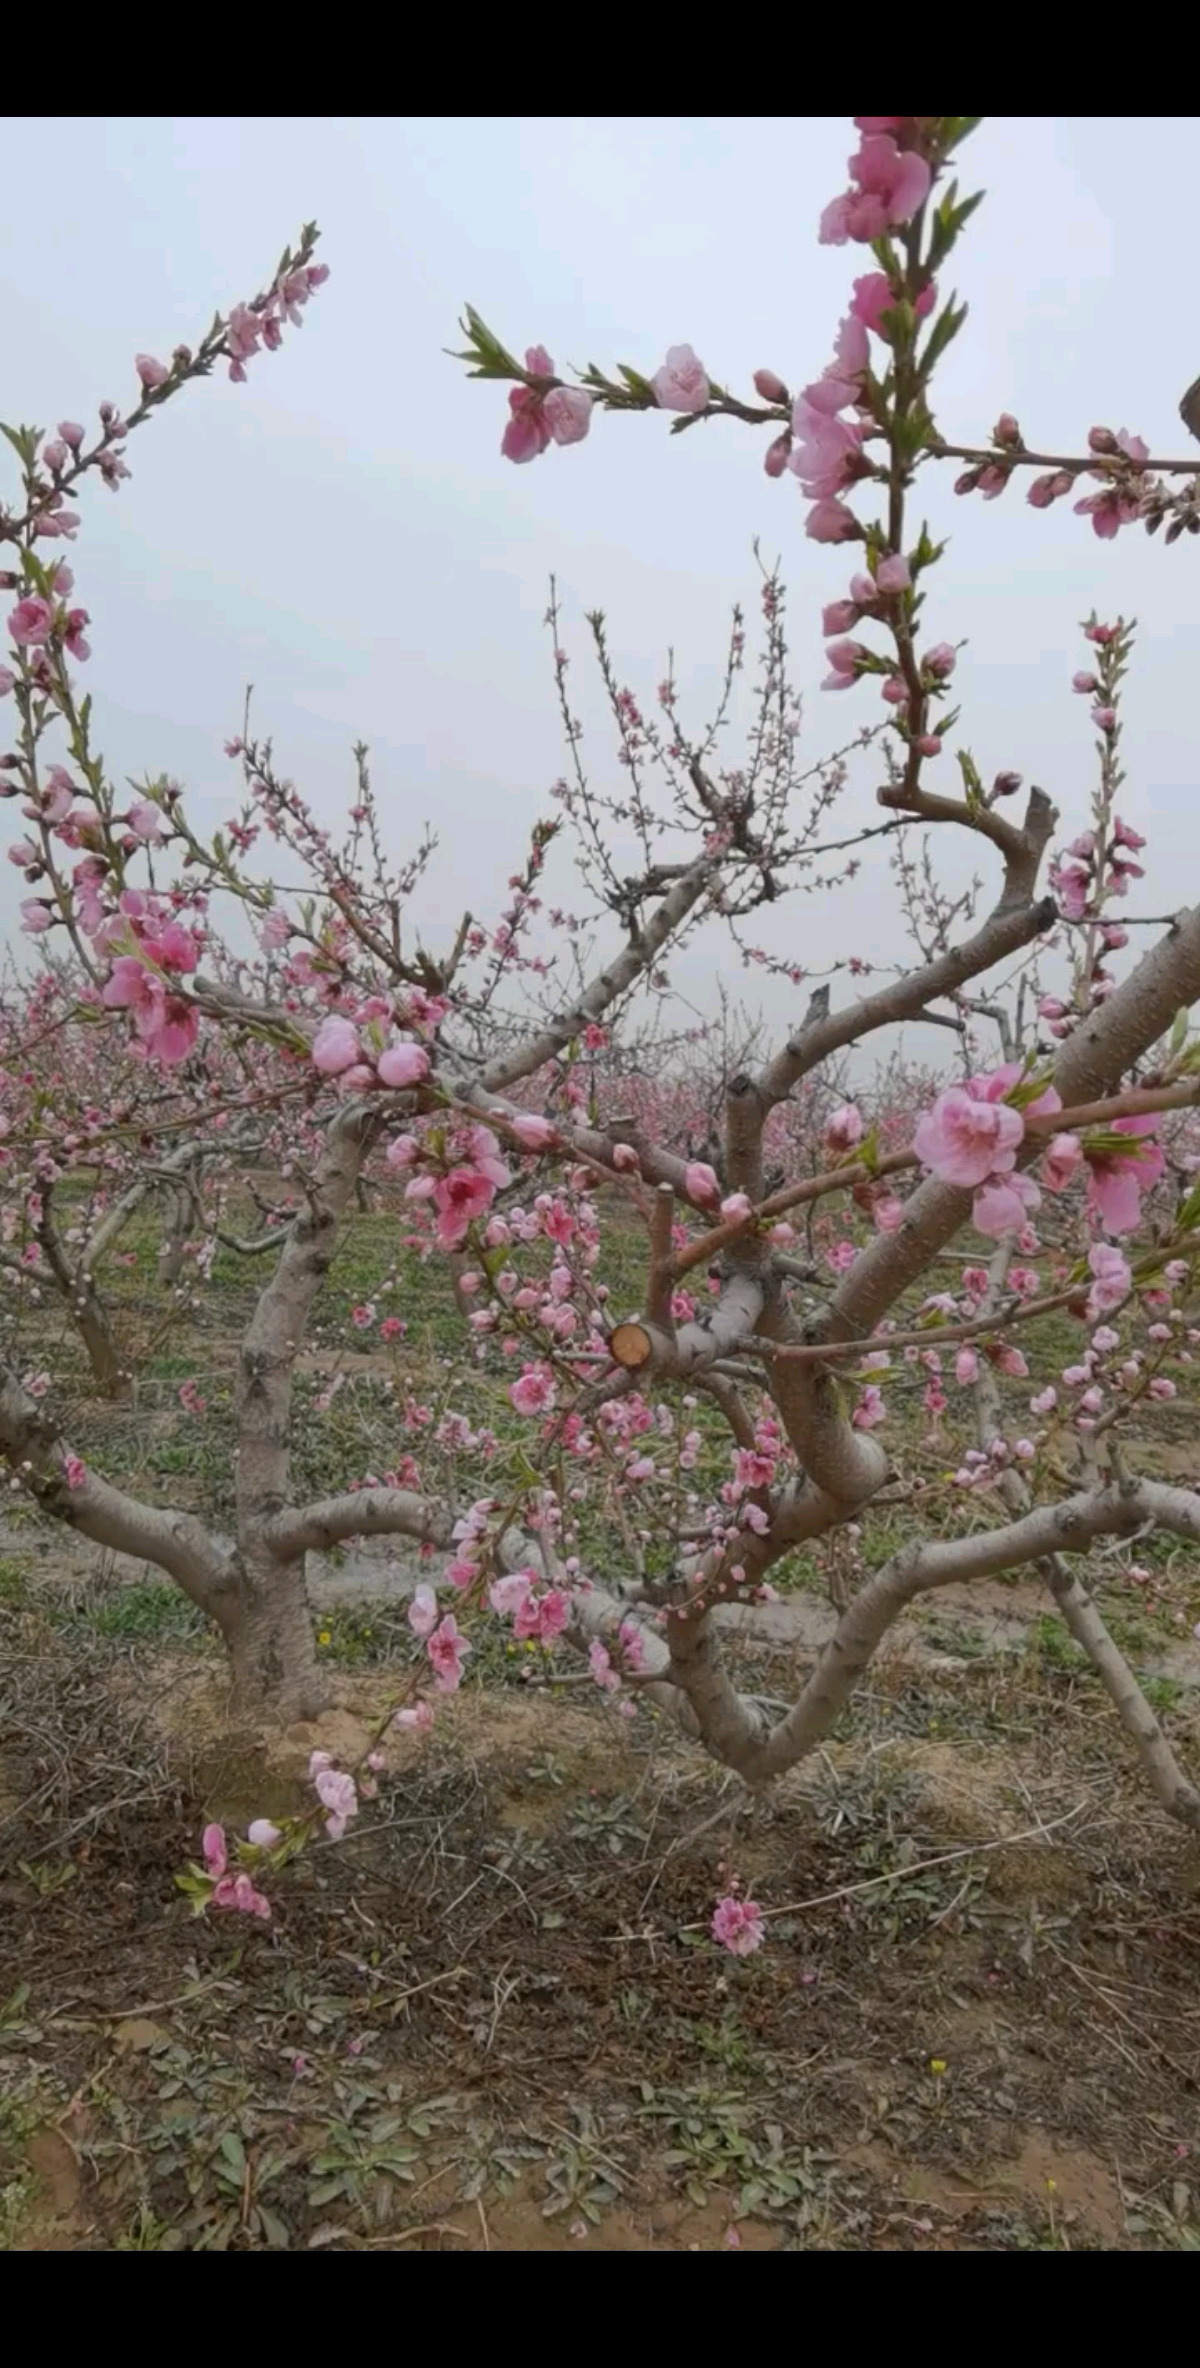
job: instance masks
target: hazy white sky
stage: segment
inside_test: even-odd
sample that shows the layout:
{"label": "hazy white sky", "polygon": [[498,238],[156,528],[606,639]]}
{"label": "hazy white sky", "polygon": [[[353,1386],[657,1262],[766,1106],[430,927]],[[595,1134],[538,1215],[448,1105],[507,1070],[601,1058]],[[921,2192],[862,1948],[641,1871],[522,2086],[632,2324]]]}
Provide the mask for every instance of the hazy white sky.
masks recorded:
{"label": "hazy white sky", "polygon": [[[282,353],[252,363],[249,385],[196,387],[130,442],[131,481],[118,496],[90,490],[72,564],[94,623],[90,676],[103,746],[115,773],[165,769],[183,778],[211,824],[229,799],[232,771],[221,752],[249,680],[282,762],[330,819],[346,804],[350,739],[368,739],[398,846],[429,816],[443,834],[430,892],[435,921],[490,908],[562,763],[541,618],[551,569],[577,632],[584,607],[605,608],[620,672],[651,698],[668,642],[700,686],[721,650],[730,600],[753,592],[752,538],[784,559],[812,755],[878,712],[870,690],[821,697],[820,604],[845,589],[846,553],[806,543],[799,488],[763,477],[761,434],[716,421],[675,442],[654,418],[598,418],[587,444],[517,469],[499,459],[505,390],[472,383],[444,355],[467,297],[514,348],[540,339],[562,363],[631,361],[652,372],[669,342],[691,341],[715,376],[744,388],[760,363],[800,385],[823,367],[862,252],[816,245],[819,209],[842,185],[854,134],[843,119],[714,118],[7,119],[3,130],[10,188],[36,193],[0,223],[7,362],[2,415],[45,425],[132,397],[134,354],[194,337],[217,306],[253,293],[304,216],[318,217],[332,278]],[[963,150],[963,182],[989,195],[953,261],[973,314],[939,381],[938,421],[951,440],[981,438],[1005,406],[1039,449],[1076,450],[1095,419],[1141,431],[1157,454],[1188,448],[1175,405],[1200,366],[1200,335],[1166,226],[1191,217],[1195,119],[992,119]],[[1086,612],[1137,614],[1143,634],[1130,698],[1125,813],[1151,836],[1142,912],[1178,905],[1194,893],[1197,825],[1196,674],[1200,658],[1200,549],[1188,538],[1168,552],[1133,529],[1103,545],[1066,504],[1040,517],[1013,490],[995,505],[953,500],[949,470],[928,478],[932,526],[954,537],[930,596],[930,631],[971,645],[959,662],[965,734],[986,776],[1003,765],[1041,782],[1080,828],[1092,769],[1085,705],[1068,688]],[[770,944],[815,967],[852,943],[879,956],[902,952],[881,867],[869,867],[849,902],[806,899],[772,917]],[[754,976],[745,991],[782,1015],[794,1004]],[[616,781],[607,741],[588,735],[596,777]],[[872,820],[869,771],[845,813]],[[5,914],[21,886],[4,868]]]}

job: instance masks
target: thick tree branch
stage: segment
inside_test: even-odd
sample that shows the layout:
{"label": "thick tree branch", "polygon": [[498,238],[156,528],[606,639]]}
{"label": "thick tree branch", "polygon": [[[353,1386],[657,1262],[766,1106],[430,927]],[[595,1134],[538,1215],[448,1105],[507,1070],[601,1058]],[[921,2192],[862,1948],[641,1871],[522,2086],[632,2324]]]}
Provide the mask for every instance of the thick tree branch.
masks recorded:
{"label": "thick tree branch", "polygon": [[402,1489],[368,1487],[315,1502],[304,1508],[280,1513],[266,1524],[263,1537],[268,1548],[279,1560],[290,1561],[310,1551],[326,1550],[349,1539],[400,1534],[446,1549],[451,1545],[454,1517],[443,1505]]}
{"label": "thick tree branch", "polygon": [[223,1622],[232,1605],[236,1582],[231,1553],[212,1539],[201,1523],[188,1514],[146,1505],[88,1471],[78,1487],[70,1487],[65,1473],[68,1451],[54,1418],[24,1391],[12,1370],[0,1366],[0,1453],[44,1512],[100,1546],[155,1565],[166,1571],[205,1612]]}

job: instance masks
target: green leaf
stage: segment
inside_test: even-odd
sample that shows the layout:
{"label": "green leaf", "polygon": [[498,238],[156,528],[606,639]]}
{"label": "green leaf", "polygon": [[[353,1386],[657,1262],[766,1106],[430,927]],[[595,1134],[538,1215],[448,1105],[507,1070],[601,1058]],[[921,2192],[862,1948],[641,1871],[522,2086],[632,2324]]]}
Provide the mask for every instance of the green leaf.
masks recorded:
{"label": "green leaf", "polygon": [[1012,1107],[1022,1111],[1039,1098],[1053,1082],[1053,1067],[1047,1067],[1036,1073],[1029,1073],[1027,1063],[1027,1074],[1002,1097]]}
{"label": "green leaf", "polygon": [[959,332],[967,317],[969,307],[965,303],[956,307],[953,291],[950,299],[935,319],[920,357],[920,372],[922,383],[926,381],[944,352]]}
{"label": "green leaf", "polygon": [[983,811],[983,785],[978,769],[970,752],[964,749],[958,749],[956,755],[963,779],[967,809],[972,816],[976,816]]}
{"label": "green leaf", "polygon": [[618,364],[620,374],[630,392],[648,407],[658,408],[658,401],[655,389],[647,378],[632,367],[624,364]]}

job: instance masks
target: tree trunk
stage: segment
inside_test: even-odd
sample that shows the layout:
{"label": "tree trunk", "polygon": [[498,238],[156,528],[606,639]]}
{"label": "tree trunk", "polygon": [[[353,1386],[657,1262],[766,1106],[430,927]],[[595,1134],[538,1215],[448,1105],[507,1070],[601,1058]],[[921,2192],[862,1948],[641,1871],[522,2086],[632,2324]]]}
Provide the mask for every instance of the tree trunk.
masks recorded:
{"label": "tree trunk", "polygon": [[133,1395],[132,1370],[123,1365],[120,1351],[103,1304],[93,1292],[85,1290],[75,1301],[74,1310],[76,1324],[86,1350],[94,1379],[101,1394],[110,1401],[128,1401]]}
{"label": "tree trunk", "polygon": [[172,1187],[168,1194],[164,1213],[162,1234],[157,1263],[158,1282],[165,1288],[173,1288],[179,1279],[183,1268],[186,1243],[193,1212],[192,1194],[184,1187]]}
{"label": "tree trunk", "polygon": [[315,1716],[328,1703],[329,1686],[317,1660],[312,1622],[307,1601],[303,1558],[284,1563],[269,1555],[243,1552],[238,1558],[238,1586],[227,1607],[219,1615],[230,1659],[233,1682],[233,1708],[238,1715],[285,1724]]}

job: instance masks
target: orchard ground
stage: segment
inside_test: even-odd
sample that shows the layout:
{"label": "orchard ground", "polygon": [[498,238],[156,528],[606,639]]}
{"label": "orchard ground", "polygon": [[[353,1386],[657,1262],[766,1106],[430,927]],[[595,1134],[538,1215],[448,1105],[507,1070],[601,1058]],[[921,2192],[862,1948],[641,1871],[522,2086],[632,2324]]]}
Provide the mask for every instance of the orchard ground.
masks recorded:
{"label": "orchard ground", "polygon": [[[17,2249],[400,2248],[502,2250],[1200,2247],[1200,1849],[1147,1801],[1099,1686],[1030,1578],[943,1593],[899,1630],[828,1748],[757,1804],[647,1709],[626,1725],[578,1666],[479,1627],[466,1683],[428,1738],[394,1738],[384,1788],[341,1845],[316,1847],[277,1880],[271,1925],[191,1916],[173,1881],[212,1816],[232,1826],[301,1805],[309,1749],[358,1754],[412,1659],[403,1595],[418,1569],[410,1551],[322,1566],[313,1586],[335,1706],[272,1743],[228,1729],[222,1657],[185,1598],[159,1578],[42,1525],[12,1496],[0,1559],[4,1670],[0,1803],[0,2242]],[[393,1443],[403,1390],[500,1426],[496,1385],[463,1368],[449,1270],[412,1259],[378,1312],[404,1312],[409,1334],[393,1357],[351,1323],[395,1259],[396,1218],[376,1212],[349,1224],[304,1364],[296,1460],[315,1489],[361,1466],[364,1437]],[[63,1402],[77,1450],[147,1495],[220,1517],[230,1494],[229,1357],[262,1267],[223,1251],[193,1326],[161,1332],[149,1225],[120,1287],[139,1382],[134,1408]],[[1150,1585],[1123,1577],[1128,1553],[1093,1556],[1089,1577],[1184,1760],[1200,1750],[1200,1574],[1188,1549],[1139,1542]],[[743,1683],[788,1694],[831,1620],[828,1567],[798,1554],[778,1574],[782,1603],[740,1611]],[[732,1869],[769,1915],[767,1945],[744,1962],[712,1946],[707,1922]],[[1181,1399],[1148,1415],[1142,1467],[1195,1481],[1197,1408]],[[922,1439],[915,1413],[888,1445],[907,1474],[945,1469],[948,1451]],[[636,1300],[642,1247],[610,1221],[608,1273]],[[881,1561],[903,1538],[903,1508],[870,1538]],[[186,1379],[208,1402],[201,1420],[179,1406]],[[489,1484],[467,1468],[465,1499]]]}

